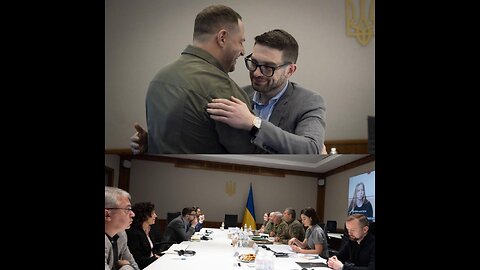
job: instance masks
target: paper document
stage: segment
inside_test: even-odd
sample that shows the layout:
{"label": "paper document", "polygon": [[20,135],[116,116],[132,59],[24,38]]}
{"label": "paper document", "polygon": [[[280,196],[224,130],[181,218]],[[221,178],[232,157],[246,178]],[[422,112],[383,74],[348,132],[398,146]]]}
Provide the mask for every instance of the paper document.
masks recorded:
{"label": "paper document", "polygon": [[300,263],[326,263],[326,259],[323,258],[317,255],[311,254],[297,254],[296,259],[295,257],[295,262]]}
{"label": "paper document", "polygon": [[270,250],[274,252],[291,253],[295,253],[291,248],[289,245],[271,245],[273,246],[269,246]]}

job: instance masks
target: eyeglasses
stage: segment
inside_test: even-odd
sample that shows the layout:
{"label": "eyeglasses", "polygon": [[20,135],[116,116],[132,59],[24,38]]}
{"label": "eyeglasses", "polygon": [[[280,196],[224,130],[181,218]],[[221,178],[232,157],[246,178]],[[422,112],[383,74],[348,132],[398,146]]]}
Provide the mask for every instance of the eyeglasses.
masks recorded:
{"label": "eyeglasses", "polygon": [[250,54],[246,57],[245,58],[245,64],[248,70],[254,72],[259,67],[261,72],[264,76],[271,77],[274,75],[275,70],[276,70],[284,66],[291,64],[291,62],[288,62],[278,66],[274,67],[266,65],[260,65],[252,60],[251,57],[252,54]]}
{"label": "eyeglasses", "polygon": [[127,214],[131,213],[129,212],[133,210],[132,209],[131,207],[124,208],[113,207],[109,208],[104,208],[110,210],[119,209],[124,210],[126,214]]}

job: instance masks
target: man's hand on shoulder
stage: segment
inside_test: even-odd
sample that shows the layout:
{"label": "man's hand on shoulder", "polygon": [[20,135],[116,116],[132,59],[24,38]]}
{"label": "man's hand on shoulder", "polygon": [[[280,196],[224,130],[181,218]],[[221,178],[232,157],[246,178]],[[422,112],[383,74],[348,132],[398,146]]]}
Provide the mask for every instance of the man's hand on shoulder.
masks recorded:
{"label": "man's hand on shoulder", "polygon": [[130,138],[131,142],[130,144],[131,148],[132,151],[134,155],[145,153],[148,147],[148,134],[146,130],[141,126],[137,123],[134,123],[134,128],[135,128],[137,132]]}
{"label": "man's hand on shoulder", "polygon": [[232,96],[230,100],[221,98],[217,99],[213,99],[211,103],[208,103],[207,111],[212,119],[226,124],[234,128],[238,129],[247,130],[251,130],[253,121],[255,117],[245,103],[238,99]]}

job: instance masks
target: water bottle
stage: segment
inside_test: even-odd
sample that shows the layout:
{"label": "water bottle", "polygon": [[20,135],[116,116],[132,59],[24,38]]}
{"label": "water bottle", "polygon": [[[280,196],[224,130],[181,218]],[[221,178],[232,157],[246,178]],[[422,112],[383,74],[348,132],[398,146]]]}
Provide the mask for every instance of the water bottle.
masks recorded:
{"label": "water bottle", "polygon": [[264,270],[274,270],[275,268],[275,257],[273,253],[269,252],[264,260]]}
{"label": "water bottle", "polygon": [[256,254],[255,263],[255,270],[265,270],[265,255],[264,251],[260,251]]}
{"label": "water bottle", "polygon": [[224,228],[224,222],[223,221],[220,228],[223,232]]}

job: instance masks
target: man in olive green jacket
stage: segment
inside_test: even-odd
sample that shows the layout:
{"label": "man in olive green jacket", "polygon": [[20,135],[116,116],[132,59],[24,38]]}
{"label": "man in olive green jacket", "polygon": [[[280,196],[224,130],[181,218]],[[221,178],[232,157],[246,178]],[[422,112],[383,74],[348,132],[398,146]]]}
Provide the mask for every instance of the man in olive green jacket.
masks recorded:
{"label": "man in olive green jacket", "polygon": [[272,221],[273,225],[274,226],[272,231],[270,231],[269,236],[274,237],[274,241],[277,242],[281,242],[287,238],[288,236],[288,225],[282,218],[282,213],[278,211],[274,213]]}
{"label": "man in olive green jacket", "polygon": [[296,218],[296,213],[295,209],[291,208],[286,208],[283,213],[283,220],[287,223],[288,227],[288,231],[286,239],[282,241],[282,243],[287,244],[289,239],[294,238],[298,239],[299,241],[303,242],[303,241],[305,237],[305,230],[303,224],[300,223]]}
{"label": "man in olive green jacket", "polygon": [[195,20],[193,40],[193,45],[188,45],[177,61],[165,67],[156,74],[149,86],[146,98],[146,114],[148,130],[148,153],[153,154],[223,153],[253,153],[254,145],[250,143],[249,131],[241,131],[211,119],[206,109],[207,105],[212,99],[219,98],[229,99],[233,96],[250,105],[247,95],[227,74],[234,70],[237,58],[244,55],[244,27],[240,15],[231,8],[222,5],[208,6],[198,14]]}

